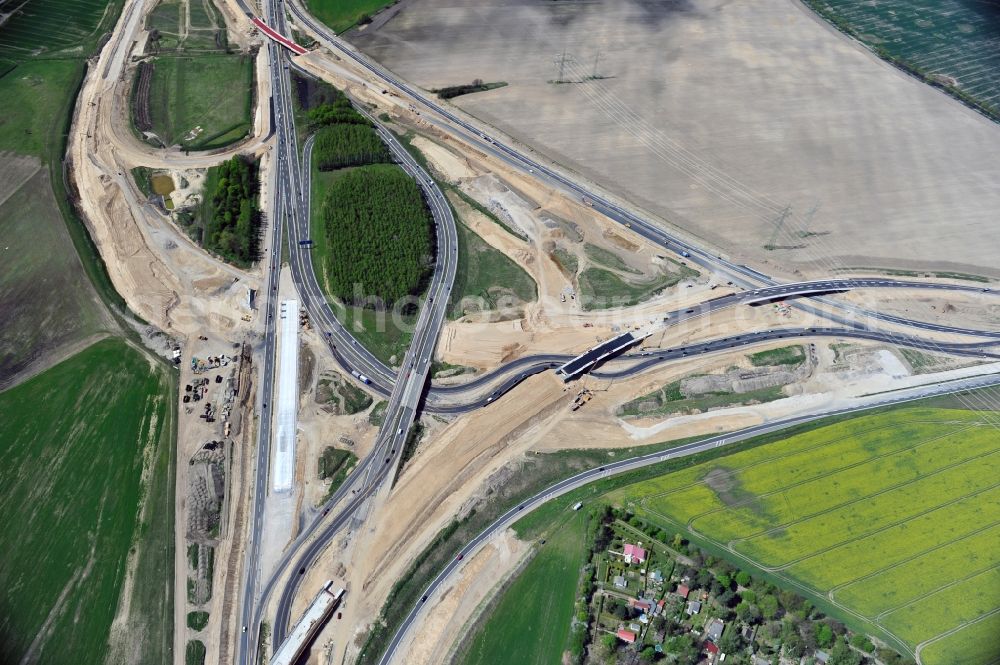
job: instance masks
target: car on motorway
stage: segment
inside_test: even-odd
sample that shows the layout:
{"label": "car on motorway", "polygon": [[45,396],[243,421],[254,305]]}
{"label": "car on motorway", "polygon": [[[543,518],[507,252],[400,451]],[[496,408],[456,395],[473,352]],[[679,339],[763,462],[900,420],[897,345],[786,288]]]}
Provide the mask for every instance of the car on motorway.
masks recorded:
{"label": "car on motorway", "polygon": [[427,595],[423,595],[421,598],[421,603],[427,602],[426,601],[428,597]]}
{"label": "car on motorway", "polygon": [[460,553],[457,557],[457,559],[455,560],[459,561],[463,560],[464,556],[464,553]]}

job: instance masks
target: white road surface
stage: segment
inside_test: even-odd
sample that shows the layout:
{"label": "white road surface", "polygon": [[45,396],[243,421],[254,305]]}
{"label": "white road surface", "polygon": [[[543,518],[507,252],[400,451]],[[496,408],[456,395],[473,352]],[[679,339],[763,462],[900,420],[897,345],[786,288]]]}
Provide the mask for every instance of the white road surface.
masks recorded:
{"label": "white road surface", "polygon": [[297,396],[298,338],[299,305],[297,300],[288,300],[281,303],[280,318],[278,377],[276,407],[276,443],[272,468],[272,488],[274,492],[291,492],[294,481],[296,428]]}

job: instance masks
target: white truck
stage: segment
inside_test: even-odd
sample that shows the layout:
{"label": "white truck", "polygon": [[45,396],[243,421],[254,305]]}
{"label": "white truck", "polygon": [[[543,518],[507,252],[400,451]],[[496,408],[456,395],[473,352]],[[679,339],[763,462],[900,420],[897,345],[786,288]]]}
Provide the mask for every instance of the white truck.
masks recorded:
{"label": "white truck", "polygon": [[364,375],[360,373],[355,370],[352,370],[351,373],[355,378],[359,380],[365,384],[370,384],[370,379]]}

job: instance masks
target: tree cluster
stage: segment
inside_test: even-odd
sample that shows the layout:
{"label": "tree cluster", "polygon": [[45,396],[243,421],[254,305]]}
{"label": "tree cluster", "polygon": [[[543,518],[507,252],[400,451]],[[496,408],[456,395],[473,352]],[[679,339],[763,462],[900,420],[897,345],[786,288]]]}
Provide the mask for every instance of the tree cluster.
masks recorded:
{"label": "tree cluster", "polygon": [[347,303],[379,308],[385,307],[406,296],[418,293],[430,273],[433,254],[433,238],[430,215],[417,184],[398,167],[391,165],[372,165],[348,171],[333,183],[323,204],[322,215],[329,253],[324,271],[332,294]]}
{"label": "tree cluster", "polygon": [[211,197],[211,217],[206,220],[202,243],[205,248],[238,265],[248,265],[259,258],[261,218],[257,200],[258,190],[258,168],[255,160],[241,156],[236,156],[217,167],[216,173],[208,179],[210,191],[206,195]]}
{"label": "tree cluster", "polygon": [[356,124],[333,124],[319,129],[316,134],[314,149],[318,168],[322,171],[329,171],[341,168],[376,163],[391,162],[391,154],[385,145],[374,131],[368,126]]}
{"label": "tree cluster", "polygon": [[366,118],[355,110],[347,97],[339,93],[333,101],[320,104],[311,109],[307,113],[309,129],[315,130],[321,127],[339,124],[354,124],[370,126],[371,124]]}

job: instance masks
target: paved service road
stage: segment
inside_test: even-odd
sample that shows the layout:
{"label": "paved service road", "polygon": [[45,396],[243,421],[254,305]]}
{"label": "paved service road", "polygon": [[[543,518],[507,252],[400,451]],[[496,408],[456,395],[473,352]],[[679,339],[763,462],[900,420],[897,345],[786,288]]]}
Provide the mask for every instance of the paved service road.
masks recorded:
{"label": "paved service road", "polygon": [[[1000,376],[970,378],[948,383],[905,390],[875,399],[863,406],[797,417],[760,425],[729,434],[720,435],[646,455],[618,461],[583,472],[554,484],[509,510],[462,548],[459,553],[462,559],[455,558],[439,573],[422,594],[421,598],[430,598],[491,538],[503,532],[523,516],[547,502],[594,481],[673,459],[692,455],[729,445],[757,436],[826,417],[864,411],[883,406],[898,404],[929,397],[1000,385]],[[417,603],[397,630],[380,660],[380,665],[388,665],[400,644],[414,624],[420,619],[425,601]]]}

